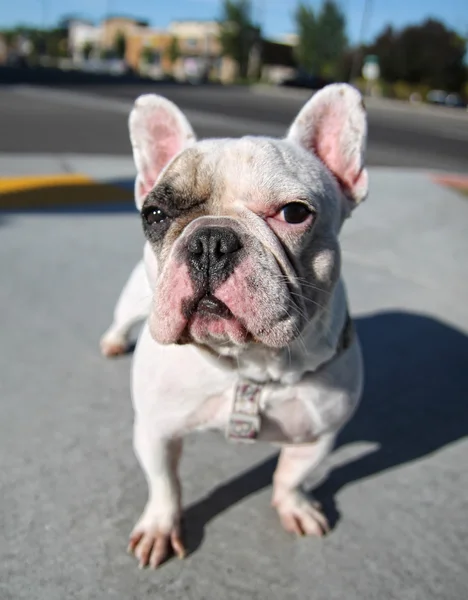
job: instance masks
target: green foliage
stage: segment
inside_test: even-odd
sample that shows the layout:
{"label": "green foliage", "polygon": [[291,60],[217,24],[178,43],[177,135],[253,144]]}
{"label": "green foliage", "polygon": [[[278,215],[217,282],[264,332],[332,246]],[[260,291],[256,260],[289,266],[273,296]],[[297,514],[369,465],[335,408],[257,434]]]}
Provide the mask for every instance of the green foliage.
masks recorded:
{"label": "green foliage", "polygon": [[372,45],[366,49],[368,53],[375,54],[379,57],[382,78],[391,83],[403,81],[413,84],[421,84],[434,88],[440,88],[449,91],[460,91],[467,79],[467,73],[464,61],[466,49],[466,40],[448,28],[444,24],[432,19],[428,19],[422,24],[409,26],[399,31],[395,31],[392,27],[388,27],[380,34]]}
{"label": "green foliage", "polygon": [[145,64],[151,64],[153,60],[154,56],[154,50],[150,47],[145,47],[142,52],[141,57],[142,62]]}
{"label": "green foliage", "polygon": [[296,50],[296,55],[299,63],[304,70],[311,74],[331,78],[336,78],[340,75],[342,58],[347,48],[346,25],[345,17],[338,5],[332,0],[325,0],[317,14],[312,7],[300,2],[296,10],[295,17],[299,41]]}
{"label": "green foliage", "polygon": [[125,58],[126,48],[126,40],[125,36],[122,32],[118,32],[115,38],[114,47],[117,58],[121,60]]}
{"label": "green foliage", "polygon": [[91,41],[87,41],[83,46],[82,50],[83,56],[85,60],[89,60],[90,57],[94,50],[94,46]]}
{"label": "green foliage", "polygon": [[260,38],[260,28],[255,26],[251,19],[251,2],[248,0],[223,0],[222,14],[220,22],[220,34],[219,38],[223,55],[231,58],[238,64],[238,76],[242,79],[247,78],[250,53],[254,45]]}
{"label": "green foliage", "polygon": [[173,65],[181,56],[181,52],[178,38],[176,36],[172,36],[171,40],[166,51],[167,57]]}
{"label": "green foliage", "polygon": [[67,31],[60,27],[47,30],[23,26],[19,26],[10,30],[2,31],[8,47],[14,47],[19,37],[22,37],[29,40],[31,45],[31,49],[30,56],[33,60],[43,56],[48,56],[54,58],[67,56],[68,52]]}
{"label": "green foliage", "polygon": [[298,38],[298,43],[295,50],[297,59],[301,67],[309,73],[316,73],[319,69],[316,50],[316,36],[317,26],[315,13],[311,5],[310,8],[301,2],[297,7],[295,16]]}

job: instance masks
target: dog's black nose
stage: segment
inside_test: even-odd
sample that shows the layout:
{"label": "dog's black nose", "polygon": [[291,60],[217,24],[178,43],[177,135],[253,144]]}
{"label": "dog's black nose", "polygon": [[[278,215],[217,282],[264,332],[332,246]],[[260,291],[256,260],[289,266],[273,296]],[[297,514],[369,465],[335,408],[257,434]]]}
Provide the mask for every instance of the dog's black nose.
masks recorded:
{"label": "dog's black nose", "polygon": [[198,229],[193,233],[188,242],[188,250],[190,263],[195,270],[212,280],[223,278],[231,273],[237,261],[242,244],[238,236],[231,228],[213,226],[211,227],[202,227]]}

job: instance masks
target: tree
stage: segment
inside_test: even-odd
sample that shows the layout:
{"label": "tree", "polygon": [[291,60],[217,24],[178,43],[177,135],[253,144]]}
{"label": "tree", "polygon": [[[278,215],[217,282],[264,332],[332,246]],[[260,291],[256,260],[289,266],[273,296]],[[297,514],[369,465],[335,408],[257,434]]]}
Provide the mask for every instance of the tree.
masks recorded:
{"label": "tree", "polygon": [[84,43],[82,48],[82,52],[84,59],[88,61],[91,55],[94,51],[94,46],[92,42],[88,40]]}
{"label": "tree", "polygon": [[169,44],[166,50],[166,55],[169,60],[173,64],[180,58],[181,52],[178,38],[176,36],[172,36]]}
{"label": "tree", "polygon": [[448,91],[460,91],[466,79],[466,68],[464,64],[464,59],[466,48],[466,41],[454,31],[447,28],[444,24],[433,19],[428,19],[422,24],[409,26],[400,31],[395,31],[389,27],[382,32],[371,46],[367,49],[369,53],[376,54],[379,58],[382,79],[388,82],[393,83],[399,80],[414,84],[422,84],[435,88],[442,88]]}
{"label": "tree", "polygon": [[346,22],[344,15],[338,5],[332,0],[324,0],[319,12],[315,14],[314,9],[301,3],[298,5],[295,16],[299,41],[296,52],[299,63],[304,70],[311,74],[332,78],[337,78],[341,69],[342,58],[347,47]]}
{"label": "tree", "polygon": [[146,46],[143,50],[141,54],[141,59],[144,64],[150,64],[154,61],[155,52],[153,48]]}
{"label": "tree", "polygon": [[317,51],[320,63],[320,75],[333,78],[337,77],[341,59],[347,47],[347,39],[345,31],[346,25],[346,21],[344,15],[336,3],[331,0],[327,0],[323,4],[317,19],[317,30],[316,34],[317,44]]}
{"label": "tree", "polygon": [[252,49],[260,38],[260,28],[254,25],[251,19],[251,4],[249,0],[224,0],[220,25],[220,34],[219,38],[222,49],[222,54],[231,58],[238,64],[238,73],[241,78],[246,78],[248,73],[249,61]]}
{"label": "tree", "polygon": [[301,67],[308,73],[317,73],[319,66],[317,58],[316,45],[316,40],[317,24],[315,14],[313,8],[300,3],[297,7],[295,16],[298,38],[298,43],[295,50],[297,59]]}
{"label": "tree", "polygon": [[114,46],[117,57],[121,60],[125,58],[126,50],[126,40],[125,36],[122,32],[118,32],[116,36]]}

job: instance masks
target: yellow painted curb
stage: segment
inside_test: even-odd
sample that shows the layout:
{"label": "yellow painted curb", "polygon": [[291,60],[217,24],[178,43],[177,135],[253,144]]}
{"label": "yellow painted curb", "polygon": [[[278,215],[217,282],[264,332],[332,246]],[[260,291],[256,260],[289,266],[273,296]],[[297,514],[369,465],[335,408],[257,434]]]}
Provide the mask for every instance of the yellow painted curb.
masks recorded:
{"label": "yellow painted curb", "polygon": [[83,174],[56,174],[55,175],[29,176],[6,178],[0,178],[0,210],[6,210],[35,209],[100,204],[133,201],[133,191],[122,187],[98,182]]}

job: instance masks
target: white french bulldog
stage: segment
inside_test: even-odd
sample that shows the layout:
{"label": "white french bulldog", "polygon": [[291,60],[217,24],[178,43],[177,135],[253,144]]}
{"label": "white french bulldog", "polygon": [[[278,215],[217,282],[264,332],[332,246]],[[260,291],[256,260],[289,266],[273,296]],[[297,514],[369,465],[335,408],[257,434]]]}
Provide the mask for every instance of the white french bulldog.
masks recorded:
{"label": "white french bulldog", "polygon": [[301,491],[301,485],[332,448],[336,434],[352,415],[361,397],[363,371],[360,348],[348,314],[346,294],[340,275],[339,229],[354,207],[367,196],[368,181],[364,160],[367,126],[362,97],[353,87],[343,84],[325,87],[307,102],[294,121],[285,139],[250,137],[197,141],[189,123],[174,103],[153,94],[138,97],[128,121],[137,171],[136,196],[146,238],[143,261],[137,265],[120,297],[113,324],[100,343],[106,356],[125,352],[129,330],[136,321],[149,316],[136,347],[133,366],[134,446],[150,487],[148,504],[132,533],[129,548],[143,566],[157,567],[172,550],[181,558],[185,551],[181,534],[181,492],[177,471],[183,436],[191,431],[213,429],[224,431],[228,439],[242,441],[263,440],[283,445],[273,483],[273,502],[284,528],[292,533],[321,535],[328,531],[328,523],[319,505]]}

